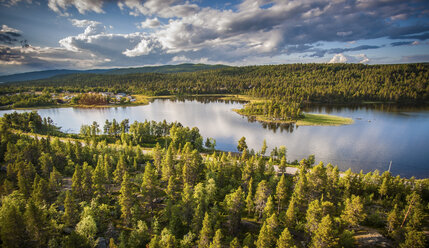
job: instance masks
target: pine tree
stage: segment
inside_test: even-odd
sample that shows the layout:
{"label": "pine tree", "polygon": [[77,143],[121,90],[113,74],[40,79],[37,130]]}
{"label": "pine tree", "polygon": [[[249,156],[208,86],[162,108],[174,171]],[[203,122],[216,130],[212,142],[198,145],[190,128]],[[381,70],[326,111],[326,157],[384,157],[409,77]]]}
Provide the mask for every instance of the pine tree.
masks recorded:
{"label": "pine tree", "polygon": [[324,215],[320,201],[316,199],[309,204],[306,214],[306,231],[311,235],[316,232],[320,223],[320,222]]}
{"label": "pine tree", "polygon": [[93,183],[94,194],[98,196],[103,196],[105,193],[106,189],[105,185],[107,181],[107,180],[105,177],[105,175],[104,164],[102,160],[102,156],[100,154],[99,159],[97,165],[93,173],[92,179]]}
{"label": "pine tree", "polygon": [[161,164],[162,180],[164,181],[168,181],[170,177],[174,175],[174,162],[172,149],[172,145],[170,144],[164,157]]}
{"label": "pine tree", "polygon": [[89,243],[93,245],[95,240],[94,239],[97,232],[97,228],[96,223],[94,219],[91,215],[86,215],[88,216],[83,217],[80,221],[76,226],[76,232],[82,236],[85,237],[88,242]]}
{"label": "pine tree", "polygon": [[294,228],[297,220],[297,210],[295,198],[293,195],[289,203],[288,208],[286,212],[285,219],[285,226],[289,228]]}
{"label": "pine tree", "polygon": [[205,216],[203,222],[203,226],[200,232],[198,244],[198,248],[208,248],[210,244],[210,240],[212,236],[212,230],[210,218],[207,212],[206,211]]}
{"label": "pine tree", "polygon": [[426,234],[425,236],[424,232],[415,230],[416,229],[409,228],[405,235],[405,241],[402,243],[400,245],[401,248],[422,248],[427,247],[426,240]]}
{"label": "pine tree", "polygon": [[113,173],[114,177],[114,181],[119,184],[123,183],[122,182],[123,177],[126,171],[127,171],[127,167],[125,161],[124,155],[121,155],[118,162],[115,170]]}
{"label": "pine tree", "polygon": [[291,234],[290,233],[287,227],[286,227],[281,234],[278,240],[277,241],[277,248],[296,248],[296,246]]}
{"label": "pine tree", "polygon": [[48,184],[45,179],[40,177],[36,174],[36,175],[33,187],[34,187],[32,194],[32,197],[36,203],[40,205],[44,205],[47,203],[49,196],[48,197],[49,189]]}
{"label": "pine tree", "polygon": [[311,247],[318,248],[323,248],[336,247],[338,244],[337,232],[331,219],[330,215],[325,215],[327,216],[323,217],[320,223],[314,233],[312,240]]}
{"label": "pine tree", "polygon": [[256,247],[260,248],[265,247],[272,247],[276,244],[277,226],[278,228],[277,217],[275,213],[264,222],[259,234],[258,239],[256,242]]}
{"label": "pine tree", "polygon": [[59,173],[57,169],[54,166],[53,169],[51,173],[50,172],[49,182],[49,186],[50,192],[55,193],[57,193],[61,188],[62,178],[61,173]]}
{"label": "pine tree", "polygon": [[281,159],[279,167],[279,170],[283,175],[286,171],[286,166],[287,168],[286,162],[286,158],[284,155]]}
{"label": "pine tree", "polygon": [[124,223],[124,224],[129,225],[131,221],[132,215],[131,210],[133,203],[133,197],[130,180],[129,177],[128,172],[125,172],[125,173],[123,177],[121,186],[119,200],[119,204],[121,207],[121,217]]}
{"label": "pine tree", "polygon": [[246,200],[246,206],[247,212],[249,217],[252,217],[255,210],[253,199],[252,190],[252,184],[253,180],[251,177],[250,182],[248,188],[248,192],[245,202]]}
{"label": "pine tree", "polygon": [[10,199],[2,199],[2,205],[0,209],[0,220],[1,226],[0,231],[0,235],[3,247],[12,248],[26,247],[27,245],[26,241],[28,239],[26,230],[25,229],[24,217],[20,209],[18,201],[15,199]]}
{"label": "pine tree", "polygon": [[165,227],[161,233],[160,246],[164,248],[175,248],[177,242],[175,236],[171,234],[171,232],[166,228]]}
{"label": "pine tree", "polygon": [[30,200],[27,205],[24,213],[24,217],[26,226],[27,233],[29,234],[30,242],[34,247],[43,247],[47,244],[48,234],[47,230],[48,228],[48,224],[46,220],[46,216],[43,212],[43,210],[38,207],[34,202]]}
{"label": "pine tree", "polygon": [[88,200],[91,199],[93,187],[92,186],[92,167],[90,166],[85,162],[84,161],[82,172],[82,187],[84,198]]}
{"label": "pine tree", "polygon": [[351,198],[346,199],[345,206],[345,207],[340,217],[347,227],[353,227],[358,226],[359,223],[364,220],[366,216],[364,212],[363,204],[359,196],[352,195]]}
{"label": "pine tree", "polygon": [[255,208],[258,214],[259,218],[261,218],[267,201],[267,199],[270,194],[270,190],[269,190],[267,182],[264,180],[262,180],[258,185],[257,189],[255,193],[255,198],[254,202],[255,204]]}
{"label": "pine tree", "polygon": [[158,194],[158,182],[157,175],[152,165],[148,162],[145,167],[145,170],[143,176],[143,181],[141,187],[141,191],[146,204],[148,204],[152,212],[153,208],[153,201]]}
{"label": "pine tree", "polygon": [[77,212],[77,208],[76,204],[74,200],[73,193],[72,195],[70,191],[68,191],[67,190],[66,195],[64,202],[64,207],[65,209],[63,219],[66,226],[74,226],[75,223],[76,225],[77,220],[77,216],[78,216]]}
{"label": "pine tree", "polygon": [[239,241],[237,237],[236,237],[230,242],[230,246],[228,247],[233,248],[241,248],[240,242]]}
{"label": "pine tree", "polygon": [[276,196],[278,204],[278,210],[277,208],[278,215],[282,209],[283,211],[283,207],[285,206],[287,200],[288,192],[287,193],[288,187],[287,182],[283,173],[279,181],[276,188]]}
{"label": "pine tree", "polygon": [[75,196],[80,199],[83,199],[84,192],[82,187],[83,181],[82,171],[80,166],[78,165],[76,165],[74,173],[72,179],[72,191]]}
{"label": "pine tree", "polygon": [[193,208],[194,202],[193,195],[193,191],[191,186],[185,183],[183,191],[181,195],[181,204],[184,221],[187,225],[190,225],[193,215]]}
{"label": "pine tree", "polygon": [[261,155],[265,155],[267,148],[266,138],[265,140],[264,138],[263,144],[261,150]]}
{"label": "pine tree", "polygon": [[273,199],[271,195],[268,198],[266,205],[263,212],[264,218],[268,218],[269,217],[273,214],[275,210],[273,209],[275,209]]}
{"label": "pine tree", "polygon": [[210,245],[210,248],[222,248],[222,233],[221,229],[218,229],[215,234],[214,239],[213,237],[213,241]]}
{"label": "pine tree", "polygon": [[137,227],[131,231],[131,232],[128,239],[127,245],[132,248],[136,247],[145,247],[148,242],[150,241],[150,237],[148,228],[146,224],[141,220],[140,219],[137,223]]}
{"label": "pine tree", "polygon": [[241,220],[241,216],[244,208],[244,194],[240,186],[237,190],[230,194],[229,194],[225,197],[225,201],[228,215],[228,223],[230,231],[230,232],[234,234],[239,228]]}
{"label": "pine tree", "polygon": [[274,241],[265,221],[259,233],[258,240],[257,238],[256,244],[255,242],[257,248],[268,248],[273,246],[274,242]]}

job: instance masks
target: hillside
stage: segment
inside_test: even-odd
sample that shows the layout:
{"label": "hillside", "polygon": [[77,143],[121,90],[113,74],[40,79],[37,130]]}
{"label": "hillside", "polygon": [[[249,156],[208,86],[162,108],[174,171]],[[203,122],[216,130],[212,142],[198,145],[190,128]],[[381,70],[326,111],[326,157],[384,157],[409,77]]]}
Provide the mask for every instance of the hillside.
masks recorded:
{"label": "hillside", "polygon": [[99,74],[120,75],[138,73],[167,73],[190,72],[205,70],[224,68],[228,66],[222,65],[191,64],[187,63],[187,64],[172,65],[154,66],[148,66],[132,68],[121,68],[105,69],[83,70],[68,70],[64,69],[58,70],[51,70],[28,72],[2,76],[0,76],[0,83],[14,82],[34,80],[42,79],[46,79],[51,77],[58,76],[73,74]]}

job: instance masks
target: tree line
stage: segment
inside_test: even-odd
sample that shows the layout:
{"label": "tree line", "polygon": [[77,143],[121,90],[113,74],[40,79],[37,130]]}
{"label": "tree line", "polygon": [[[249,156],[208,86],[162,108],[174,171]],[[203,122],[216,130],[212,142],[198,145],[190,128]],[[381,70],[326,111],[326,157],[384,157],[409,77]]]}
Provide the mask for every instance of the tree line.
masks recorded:
{"label": "tree line", "polygon": [[339,64],[298,64],[232,67],[203,71],[171,74],[151,73],[142,73],[119,75],[85,74],[74,74],[46,79],[15,83],[2,84],[0,88],[0,95],[12,92],[24,92],[30,90],[56,92],[66,91],[75,92],[123,92],[156,96],[163,95],[210,94],[244,94],[259,98],[272,100],[266,106],[256,105],[248,105],[248,112],[261,112],[265,117],[286,119],[299,117],[304,103],[359,103],[366,101],[413,102],[427,102],[429,98],[429,64],[417,64],[383,65]]}

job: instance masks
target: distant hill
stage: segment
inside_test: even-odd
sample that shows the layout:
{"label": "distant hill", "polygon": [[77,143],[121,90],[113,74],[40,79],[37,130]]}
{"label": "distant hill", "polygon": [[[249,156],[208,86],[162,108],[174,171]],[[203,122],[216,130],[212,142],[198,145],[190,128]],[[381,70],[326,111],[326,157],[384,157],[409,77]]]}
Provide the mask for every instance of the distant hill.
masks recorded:
{"label": "distant hill", "polygon": [[196,64],[180,64],[178,65],[174,65],[152,66],[148,66],[135,68],[131,68],[113,69],[109,71],[105,72],[105,74],[123,75],[123,74],[146,73],[172,73],[187,72],[191,72],[203,70],[208,70],[224,68],[229,66],[217,64],[219,65]]}
{"label": "distant hill", "polygon": [[71,74],[86,74],[91,73],[102,74],[119,75],[141,73],[168,73],[191,72],[203,70],[217,69],[227,67],[226,65],[218,65],[196,64],[180,64],[178,65],[148,66],[143,67],[131,68],[121,68],[105,69],[83,70],[68,70],[64,69],[60,70],[51,70],[39,71],[0,76],[0,82],[8,82],[27,81],[31,80],[44,79],[56,76]]}

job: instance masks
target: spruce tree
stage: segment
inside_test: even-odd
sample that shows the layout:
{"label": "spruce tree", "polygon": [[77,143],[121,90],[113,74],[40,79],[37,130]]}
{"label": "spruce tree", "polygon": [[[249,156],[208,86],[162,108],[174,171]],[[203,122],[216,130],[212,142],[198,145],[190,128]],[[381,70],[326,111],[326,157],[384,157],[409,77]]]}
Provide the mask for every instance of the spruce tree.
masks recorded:
{"label": "spruce tree", "polygon": [[214,239],[213,237],[213,241],[210,245],[210,248],[222,248],[222,238],[223,238],[221,229],[218,229],[215,234]]}
{"label": "spruce tree", "polygon": [[69,190],[68,192],[67,190],[66,195],[64,202],[64,212],[63,219],[66,226],[73,226],[76,224],[78,215],[77,212],[78,212],[77,208],[73,195]]}
{"label": "spruce tree", "polygon": [[330,215],[325,215],[327,216],[323,217],[317,229],[316,229],[312,238],[311,247],[318,248],[322,248],[337,247],[338,243],[338,235],[337,230],[336,230],[331,218]]}
{"label": "spruce tree", "polygon": [[276,188],[276,197],[278,205],[277,211],[278,215],[282,209],[285,207],[287,199],[288,193],[287,191],[288,189],[287,181],[284,174],[283,173],[279,181]]}
{"label": "spruce tree", "polygon": [[207,212],[206,211],[205,216],[203,222],[203,226],[200,232],[198,244],[198,248],[208,248],[210,245],[210,240],[213,234],[212,235],[212,230],[210,218]]}
{"label": "spruce tree", "polygon": [[277,248],[296,248],[296,246],[291,234],[290,233],[287,227],[286,227],[281,234],[278,240],[277,241]]}
{"label": "spruce tree", "polygon": [[128,173],[127,171],[123,176],[120,192],[119,200],[119,204],[121,207],[121,217],[125,225],[129,225],[131,222],[132,214],[131,209],[133,205],[133,196],[131,186],[131,184]]}

